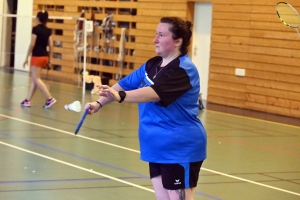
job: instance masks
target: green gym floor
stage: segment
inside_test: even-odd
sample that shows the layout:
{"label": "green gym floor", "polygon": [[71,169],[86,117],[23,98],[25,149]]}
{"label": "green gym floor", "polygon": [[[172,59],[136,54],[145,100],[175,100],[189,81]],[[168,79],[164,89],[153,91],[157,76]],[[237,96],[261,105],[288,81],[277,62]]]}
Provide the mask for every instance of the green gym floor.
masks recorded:
{"label": "green gym floor", "polygon": [[[154,200],[155,196],[148,173],[148,164],[139,159],[139,147],[137,135],[138,121],[138,113],[136,104],[121,103],[113,103],[106,106],[98,113],[87,117],[78,135],[73,134],[82,114],[65,110],[63,106],[79,99],[83,104],[96,100],[98,96],[92,95],[88,91],[82,96],[82,89],[75,84],[68,84],[57,81],[50,82],[52,95],[57,99],[57,103],[49,109],[42,109],[45,99],[41,92],[37,91],[31,102],[31,108],[20,106],[21,101],[26,97],[30,84],[29,73],[0,71],[0,89],[1,93],[0,118],[0,200],[7,200],[109,200]],[[195,197],[196,200],[294,200],[300,200],[300,124],[299,119],[291,119],[292,125],[285,118],[269,121],[257,118],[225,113],[229,108],[218,109],[218,106],[207,106],[207,109],[200,112],[199,117],[207,130],[208,140],[208,156],[201,171]],[[270,115],[264,114],[266,119],[271,119]]]}

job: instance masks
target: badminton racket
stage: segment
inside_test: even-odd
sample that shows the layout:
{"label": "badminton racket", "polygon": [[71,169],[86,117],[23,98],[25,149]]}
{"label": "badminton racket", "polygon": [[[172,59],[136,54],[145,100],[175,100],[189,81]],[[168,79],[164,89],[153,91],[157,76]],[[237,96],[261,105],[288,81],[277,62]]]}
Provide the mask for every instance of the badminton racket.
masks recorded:
{"label": "badminton racket", "polygon": [[279,18],[282,23],[288,27],[292,28],[296,30],[299,36],[300,36],[298,29],[300,26],[300,16],[296,9],[293,6],[286,2],[278,2],[276,5],[276,11]]}
{"label": "badminton racket", "polygon": [[89,112],[89,109],[86,109],[83,114],[79,122],[75,131],[75,134],[76,136],[79,131],[86,117]]}

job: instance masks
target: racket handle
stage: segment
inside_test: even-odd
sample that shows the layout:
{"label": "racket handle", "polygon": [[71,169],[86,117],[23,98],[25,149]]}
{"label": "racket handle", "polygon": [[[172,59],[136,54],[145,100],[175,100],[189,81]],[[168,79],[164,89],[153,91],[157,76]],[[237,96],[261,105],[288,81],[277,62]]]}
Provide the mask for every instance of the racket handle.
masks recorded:
{"label": "racket handle", "polygon": [[77,127],[75,131],[75,134],[76,136],[79,131],[84,121],[86,116],[89,112],[89,109],[85,110],[85,111],[82,117],[81,118],[81,119],[78,125],[77,126]]}

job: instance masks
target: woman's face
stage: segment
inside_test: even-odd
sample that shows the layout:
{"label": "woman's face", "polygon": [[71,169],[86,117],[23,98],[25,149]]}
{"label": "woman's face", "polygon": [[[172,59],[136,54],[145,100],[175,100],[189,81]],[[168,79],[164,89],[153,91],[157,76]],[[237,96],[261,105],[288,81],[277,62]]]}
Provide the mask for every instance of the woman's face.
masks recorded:
{"label": "woman's face", "polygon": [[170,24],[166,23],[159,23],[156,30],[156,36],[154,39],[155,46],[156,48],[155,50],[158,55],[162,57],[168,57],[166,56],[172,55],[177,51],[178,43],[172,37],[172,32],[168,31],[171,26]]}

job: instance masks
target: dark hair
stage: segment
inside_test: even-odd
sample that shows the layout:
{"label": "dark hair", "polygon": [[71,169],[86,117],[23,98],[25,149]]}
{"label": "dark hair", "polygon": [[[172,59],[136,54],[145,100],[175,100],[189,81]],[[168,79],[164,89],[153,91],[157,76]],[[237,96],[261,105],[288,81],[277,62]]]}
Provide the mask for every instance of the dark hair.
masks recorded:
{"label": "dark hair", "polygon": [[172,36],[174,40],[181,38],[182,38],[182,45],[180,49],[182,55],[183,55],[187,54],[188,50],[188,46],[190,45],[190,39],[192,35],[192,30],[191,32],[192,24],[190,21],[185,21],[180,18],[176,17],[162,17],[160,21],[162,23],[167,23],[173,26],[168,30],[171,32],[172,32]]}
{"label": "dark hair", "polygon": [[46,25],[46,24],[48,20],[48,12],[46,11],[41,11],[37,13],[37,18],[39,18],[39,20],[42,24]]}

